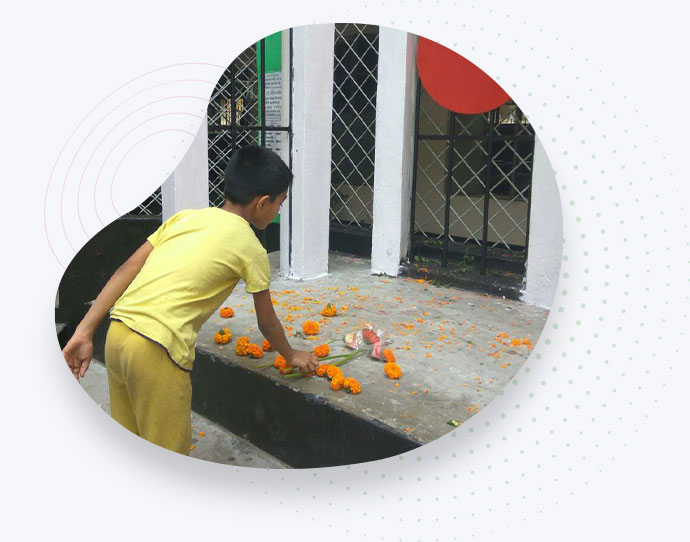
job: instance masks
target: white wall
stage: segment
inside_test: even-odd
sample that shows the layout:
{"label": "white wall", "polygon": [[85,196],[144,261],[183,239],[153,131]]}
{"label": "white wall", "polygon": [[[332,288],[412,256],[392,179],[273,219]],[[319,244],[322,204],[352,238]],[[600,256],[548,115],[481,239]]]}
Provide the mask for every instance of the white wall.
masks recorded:
{"label": "white wall", "polygon": [[164,183],[161,188],[162,204],[162,219],[165,221],[180,210],[192,208],[203,208],[209,206],[208,153],[208,130],[207,121],[203,121],[201,125],[195,139],[177,167]]}
{"label": "white wall", "polygon": [[529,243],[525,286],[521,300],[527,303],[550,309],[555,295],[560,271],[563,238],[562,227],[563,222],[561,204],[555,176],[545,151],[540,141],[536,137],[533,165]]}
{"label": "white wall", "polygon": [[398,275],[401,259],[406,255],[409,242],[411,195],[411,185],[413,169],[414,128],[416,81],[416,36],[394,29],[381,27],[379,31],[379,53],[376,116],[376,136],[371,271],[376,274]]}

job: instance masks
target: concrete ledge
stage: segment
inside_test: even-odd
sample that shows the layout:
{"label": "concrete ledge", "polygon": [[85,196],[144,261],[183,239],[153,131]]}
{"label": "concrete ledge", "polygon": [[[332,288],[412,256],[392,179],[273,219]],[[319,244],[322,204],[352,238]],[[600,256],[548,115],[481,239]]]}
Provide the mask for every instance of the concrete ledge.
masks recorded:
{"label": "concrete ledge", "polygon": [[[270,254],[274,270],[272,292],[278,315],[288,330],[294,347],[311,350],[316,344],[333,340],[332,351],[339,354],[346,348],[337,342],[347,332],[371,323],[387,331],[404,376],[396,382],[385,377],[382,362],[363,356],[343,366],[344,373],[362,382],[362,393],[355,396],[331,390],[326,379],[314,378],[285,379],[272,367],[260,369],[256,366],[274,361],[275,352],[257,360],[235,355],[235,340],[244,334],[259,345],[262,338],[256,327],[252,298],[240,283],[225,303],[235,308],[235,316],[225,320],[216,312],[202,327],[197,338],[196,359],[192,374],[194,410],[242,437],[291,466],[299,468],[323,467],[377,460],[407,452],[453,431],[450,422],[463,423],[484,407],[509,384],[530,353],[526,347],[497,342],[497,333],[507,331],[510,337],[526,337],[536,344],[548,312],[516,301],[431,284],[421,279],[380,277],[370,275],[370,261],[331,253],[328,277],[310,281],[291,281],[278,275],[278,254]],[[321,330],[316,342],[293,335],[307,317],[321,322]],[[214,343],[213,334],[223,325],[233,330],[233,341],[224,347]],[[325,301],[337,303],[340,310],[335,318],[322,318],[319,313]],[[95,343],[95,357],[102,359],[106,323],[99,329]]]}
{"label": "concrete ledge", "polygon": [[497,277],[453,273],[437,268],[425,270],[425,266],[410,264],[401,264],[400,269],[400,276],[433,281],[435,284],[460,288],[466,290],[485,293],[494,296],[500,296],[511,300],[520,301],[522,294],[522,281]]}
{"label": "concrete ledge", "polygon": [[195,364],[192,374],[193,392],[192,409],[221,425],[293,467],[298,468],[328,467],[376,460],[403,453],[423,445],[378,420],[364,418],[340,408],[320,395],[301,391],[292,387],[287,382],[275,381],[254,370],[248,369],[226,357],[202,348],[197,348]]}
{"label": "concrete ledge", "polygon": [[[423,444],[376,419],[367,419],[339,407],[318,394],[301,391],[286,382],[271,379],[267,374],[242,366],[226,355],[210,351],[203,347],[197,347],[194,368],[191,374],[193,388],[192,409],[294,468],[310,468],[334,466],[377,460],[403,453],[416,448]],[[94,358],[105,359],[104,351],[108,322],[104,320],[94,336]]]}

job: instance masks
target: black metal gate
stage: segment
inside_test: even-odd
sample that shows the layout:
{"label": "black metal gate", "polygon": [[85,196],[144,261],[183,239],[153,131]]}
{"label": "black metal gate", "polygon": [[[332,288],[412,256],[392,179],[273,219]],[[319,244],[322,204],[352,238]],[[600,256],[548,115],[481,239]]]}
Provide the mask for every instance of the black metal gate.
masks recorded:
{"label": "black metal gate", "polygon": [[[281,86],[281,79],[267,81],[266,64],[266,38],[243,51],[230,65],[221,76],[212,94],[207,111],[208,125],[208,145],[209,201],[212,206],[222,206],[224,199],[224,169],[232,153],[238,148],[251,145],[258,145],[267,147],[277,151],[281,145],[287,145],[289,158],[288,166],[292,169],[292,28],[289,32],[289,122],[287,126],[280,125],[280,110],[273,107],[267,108],[267,101]],[[264,230],[259,236],[262,242],[266,247],[268,230]],[[274,232],[272,236],[274,243],[279,241],[279,233]]]}
{"label": "black metal gate", "polygon": [[487,113],[474,115],[457,114],[438,105],[425,91],[418,80],[415,128],[415,139],[409,257],[412,262],[464,274],[503,275],[521,278],[524,274],[528,246],[533,154],[535,138],[534,130],[522,112],[512,101]]}
{"label": "black metal gate", "polygon": [[336,24],[334,39],[334,72],[332,126],[331,192],[330,205],[330,245],[332,249],[369,256],[371,252],[371,238],[373,218],[376,102],[377,96],[378,66],[378,39],[379,31],[377,26],[357,24]]}

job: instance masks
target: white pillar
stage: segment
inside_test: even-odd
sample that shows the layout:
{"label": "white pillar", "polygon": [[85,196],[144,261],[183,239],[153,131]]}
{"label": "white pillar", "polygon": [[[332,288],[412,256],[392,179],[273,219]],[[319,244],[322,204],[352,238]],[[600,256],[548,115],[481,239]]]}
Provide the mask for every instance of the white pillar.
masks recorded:
{"label": "white pillar", "polygon": [[206,119],[203,119],[199,130],[190,147],[178,166],[163,184],[161,188],[162,202],[162,216],[163,222],[182,209],[209,207],[208,153],[208,128]]}
{"label": "white pillar", "polygon": [[561,264],[563,235],[562,230],[562,211],[556,178],[545,151],[539,139],[535,137],[530,212],[530,228],[525,288],[522,293],[521,300],[527,303],[550,309],[556,290]]}
{"label": "white pillar", "polygon": [[292,168],[294,179],[291,194],[292,213],[286,205],[287,221],[281,215],[281,234],[286,227],[286,234],[291,246],[287,276],[296,279],[310,279],[325,275],[328,271],[330,182],[331,176],[331,149],[334,47],[334,34],[335,28],[332,23],[294,28],[293,33],[293,127]]}
{"label": "white pillar", "polygon": [[[282,30],[281,49],[281,126],[290,126],[290,106],[291,108],[290,95],[291,91],[290,84],[291,82],[290,75],[292,68],[291,62],[290,41],[290,30]],[[288,197],[281,207],[280,214],[280,273],[285,276],[290,276],[290,229],[289,225],[290,207],[290,197]],[[284,134],[281,146],[281,157],[286,164],[290,165],[290,155],[289,134]]]}
{"label": "white pillar", "polygon": [[379,53],[376,113],[376,133],[371,273],[398,276],[401,261],[408,251],[411,205],[411,184],[413,172],[414,126],[416,86],[416,36],[392,28],[379,27]]}

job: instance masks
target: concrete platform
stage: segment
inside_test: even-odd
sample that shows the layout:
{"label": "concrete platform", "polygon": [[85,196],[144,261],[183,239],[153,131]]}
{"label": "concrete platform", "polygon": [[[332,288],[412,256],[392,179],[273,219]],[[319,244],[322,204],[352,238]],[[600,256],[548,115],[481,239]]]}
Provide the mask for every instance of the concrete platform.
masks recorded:
{"label": "concrete platform", "polygon": [[[271,352],[259,361],[234,354],[235,338],[247,334],[257,345],[263,341],[256,324],[252,298],[240,283],[227,302],[236,313],[230,320],[214,314],[199,332],[195,369],[193,373],[195,410],[224,425],[295,467],[336,465],[386,457],[425,444],[452,430],[450,419],[462,423],[490,402],[511,380],[529,354],[529,345],[509,346],[514,337],[536,343],[548,313],[542,309],[498,297],[434,285],[423,279],[371,276],[369,260],[331,253],[329,276],[300,283],[279,277],[278,252],[270,255],[273,276],[272,291],[277,313],[292,336],[307,318],[322,324],[316,341],[293,336],[289,338],[296,348],[308,349],[325,342],[341,339],[346,333],[370,323],[384,330],[404,374],[398,382],[386,378],[381,362],[363,356],[341,367],[345,374],[361,381],[362,393],[355,396],[330,389],[326,378],[286,379],[273,368],[257,369],[257,365],[274,361],[276,354]],[[228,326],[235,336],[230,344],[220,347],[213,342],[213,333],[222,326]],[[326,302],[338,305],[338,316],[328,319],[319,314]],[[332,353],[348,351],[339,342],[331,344]]]}

